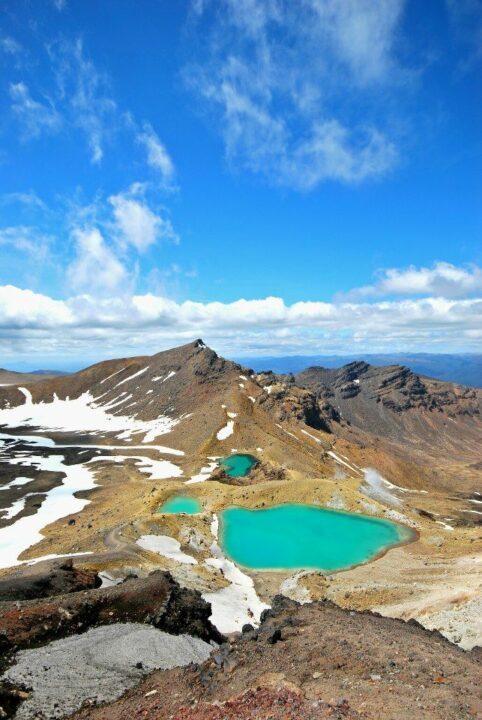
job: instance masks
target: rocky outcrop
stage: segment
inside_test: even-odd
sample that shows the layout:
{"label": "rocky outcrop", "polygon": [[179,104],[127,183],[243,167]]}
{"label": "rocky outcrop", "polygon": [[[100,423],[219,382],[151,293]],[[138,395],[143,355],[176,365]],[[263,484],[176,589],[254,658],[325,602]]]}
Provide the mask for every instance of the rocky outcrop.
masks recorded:
{"label": "rocky outcrop", "polygon": [[378,403],[398,414],[411,409],[445,412],[451,416],[462,415],[480,415],[481,393],[474,389],[421,377],[406,367],[398,366],[375,367],[363,362],[354,362],[338,369],[331,369],[312,367],[296,375],[296,382],[299,386],[307,387],[316,393],[318,399],[342,401],[350,401],[361,395],[363,399]]}
{"label": "rocky outcrop", "polygon": [[386,720],[469,720],[477,716],[480,650],[465,652],[452,645],[439,634],[425,630],[417,624],[381,617],[368,612],[350,612],[327,602],[300,605],[285,598],[276,597],[271,610],[265,612],[260,627],[256,630],[247,625],[233,642],[224,644],[204,663],[197,667],[155,673],[138,688],[108,707],[84,709],[75,717],[92,720],[123,720],[127,717],[138,716],[150,720],[165,718],[185,720],[295,720],[361,718],[372,720],[382,717]]}
{"label": "rocky outcrop", "polygon": [[100,587],[101,581],[96,572],[75,567],[70,559],[54,566],[50,573],[34,573],[17,577],[0,578],[0,601],[19,601],[43,598]]}
{"label": "rocky outcrop", "polygon": [[[306,424],[310,427],[327,433],[331,433],[330,421],[337,415],[327,402],[320,404],[317,399],[316,394],[310,390],[295,386],[293,376],[267,376],[267,385],[271,391],[262,396],[259,401],[261,407],[271,414],[278,423],[293,421]],[[266,387],[266,378],[262,385]],[[271,386],[268,381],[274,382]]]}
{"label": "rocky outcrop", "polygon": [[123,622],[137,622],[148,623],[171,634],[186,633],[208,640],[219,639],[223,638],[208,620],[211,612],[210,606],[197,591],[181,588],[168,572],[155,571],[145,578],[132,578],[115,587],[101,588],[43,599],[0,603],[0,634],[11,647],[26,648],[81,632],[95,626]]}

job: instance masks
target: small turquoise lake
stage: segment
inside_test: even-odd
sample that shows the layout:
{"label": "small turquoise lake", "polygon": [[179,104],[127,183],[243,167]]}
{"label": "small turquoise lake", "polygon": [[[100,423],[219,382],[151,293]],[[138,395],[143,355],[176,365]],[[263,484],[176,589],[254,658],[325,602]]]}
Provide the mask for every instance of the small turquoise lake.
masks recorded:
{"label": "small turquoise lake", "polygon": [[237,507],[229,508],[221,513],[221,543],[224,551],[234,562],[248,569],[257,570],[279,570],[312,569],[328,571],[336,571],[368,561],[384,550],[413,538],[415,534],[407,527],[385,520],[356,514],[327,510],[313,505],[287,504],[258,510],[253,510]]}
{"label": "small turquoise lake", "polygon": [[220,460],[219,464],[223,469],[226,475],[233,477],[243,477],[247,476],[253,467],[258,464],[257,458],[249,454],[234,454]]}
{"label": "small turquoise lake", "polygon": [[184,496],[176,496],[168,499],[159,509],[159,513],[167,513],[178,514],[182,513],[187,514],[196,514],[202,512],[202,504],[195,498]]}

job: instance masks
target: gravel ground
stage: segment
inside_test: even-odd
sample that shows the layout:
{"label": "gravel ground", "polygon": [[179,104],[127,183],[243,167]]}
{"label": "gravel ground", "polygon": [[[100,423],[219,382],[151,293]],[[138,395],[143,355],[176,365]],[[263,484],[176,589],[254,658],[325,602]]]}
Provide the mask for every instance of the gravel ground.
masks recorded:
{"label": "gravel ground", "polygon": [[231,643],[222,644],[202,666],[155,672],[113,704],[82,710],[75,716],[77,720],[123,720],[140,717],[144,720],[304,720],[327,718],[342,720],[358,718],[365,720],[471,720],[482,717],[480,682],[481,649],[466,652],[451,644],[437,633],[431,633],[415,623],[407,623],[370,614],[346,611],[327,602],[298,606],[289,600],[277,598],[259,630],[247,630]]}
{"label": "gravel ground", "polygon": [[199,639],[186,635],[170,635],[147,625],[127,623],[94,628],[84,634],[55,641],[41,648],[21,651],[17,656],[17,663],[9,669],[3,678],[32,690],[30,697],[20,706],[15,716],[16,720],[50,720],[63,717],[80,708],[86,701],[100,703],[114,701],[126,691],[139,683],[144,675],[158,669],[168,669],[206,661],[213,647]]}

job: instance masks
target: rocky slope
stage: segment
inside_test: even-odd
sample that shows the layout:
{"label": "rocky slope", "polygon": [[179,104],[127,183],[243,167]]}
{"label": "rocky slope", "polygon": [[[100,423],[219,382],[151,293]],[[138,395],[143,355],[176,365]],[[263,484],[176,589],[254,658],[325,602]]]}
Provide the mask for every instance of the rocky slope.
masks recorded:
{"label": "rocky slope", "polygon": [[456,419],[460,417],[480,419],[482,407],[482,392],[476,389],[422,377],[402,366],[391,366],[375,367],[363,362],[353,362],[339,369],[327,369],[319,367],[311,367],[296,375],[295,380],[296,384],[314,391],[318,399],[326,400],[334,404],[348,421],[358,426],[366,425],[374,421],[373,433],[391,436],[390,416],[386,410],[397,416],[411,411],[439,413],[446,418]]}
{"label": "rocky slope", "polygon": [[[140,689],[107,710],[92,711],[92,717],[115,718],[144,713],[146,717],[207,718],[265,718],[275,708],[281,717],[377,717],[386,709],[385,718],[473,718],[473,663],[478,654],[465,653],[416,627],[354,611],[376,608],[383,615],[419,620],[469,649],[479,642],[480,561],[477,551],[480,498],[480,391],[418,377],[401,367],[375,368],[357,362],[335,371],[314,367],[296,376],[253,372],[218,356],[200,340],[156,355],[106,361],[68,376],[0,388],[0,589],[0,645],[8,657],[14,646],[26,649],[82,633],[92,626],[147,623],[170,633],[187,632],[209,640],[239,630],[248,619],[254,626],[277,592],[304,601],[328,598],[346,610],[325,603],[301,608],[278,601],[259,632],[248,631],[231,646],[224,644],[211,663],[192,671],[171,670],[148,680]],[[370,562],[338,573],[304,572],[247,572],[224,557],[218,533],[219,513],[228,506],[259,508],[286,502],[306,503],[394,520],[414,528],[413,540]],[[217,467],[217,459],[235,452],[253,453],[259,462],[246,479],[231,479]],[[202,509],[197,515],[165,515],[158,508],[176,494],[190,494]],[[401,692],[407,695],[407,715],[395,715]],[[97,588],[99,571],[108,583],[132,578],[114,587]],[[58,555],[75,556],[73,567],[59,564]]]}
{"label": "rocky slope", "polygon": [[[219,357],[200,340],[156,355],[107,361],[70,376],[47,380],[34,384],[0,388],[0,576],[23,587],[37,570],[19,562],[36,561],[38,573],[47,573],[59,555],[74,555],[79,574],[102,572],[115,581],[137,574],[141,579],[156,569],[166,570],[185,590],[198,591],[212,603],[212,616],[224,634],[240,629],[245,621],[256,623],[262,610],[278,592],[303,600],[327,598],[350,610],[374,609],[393,617],[416,618],[469,649],[479,641],[480,562],[478,553],[480,506],[480,415],[477,411],[480,393],[415,377],[398,368],[378,369],[359,364],[336,371],[310,370],[302,376],[278,376],[271,373],[256,373]],[[260,573],[240,569],[224,556],[217,533],[219,513],[228,506],[259,508],[286,502],[306,503],[393,520],[414,528],[416,541],[395,548],[373,562],[330,575],[317,572]],[[260,461],[243,480],[232,479],[217,468],[217,459],[235,452],[250,453]],[[198,501],[202,511],[196,515],[167,515],[158,511],[164,502],[177,494],[188,494]],[[22,610],[26,620],[49,613],[50,603],[38,601]],[[25,627],[12,608],[1,620],[12,633],[12,626]],[[97,596],[104,588],[87,590],[97,613]],[[39,631],[50,638],[50,622],[38,622]],[[72,592],[68,603],[74,603],[78,593]],[[73,619],[80,609],[72,606]]]}
{"label": "rocky slope", "polygon": [[375,367],[363,362],[353,362],[339,369],[312,367],[296,375],[293,381],[299,386],[311,389],[321,407],[332,406],[341,421],[333,430],[337,435],[361,447],[366,446],[381,454],[390,455],[405,463],[399,470],[410,478],[417,467],[421,481],[420,487],[433,490],[458,490],[475,491],[480,482],[481,472],[479,446],[482,435],[482,390],[422,377],[401,366]]}
{"label": "rocky slope", "polygon": [[155,720],[162,718],[174,720],[305,720],[329,718],[404,720],[467,720],[478,717],[481,707],[479,676],[480,651],[464,652],[454,647],[436,633],[429,633],[416,624],[409,624],[364,613],[347,612],[327,602],[301,606],[278,597],[257,631],[247,627],[240,638],[220,647],[206,663],[186,669],[155,673],[140,686],[112,705],[85,709],[75,716],[77,720],[119,720],[131,716]]}
{"label": "rocky slope", "polygon": [[212,625],[209,619],[210,607],[196,591],[183,588],[166,572],[155,571],[145,578],[131,578],[116,586],[91,589],[89,593],[84,589],[64,595],[49,595],[39,594],[37,598],[26,600],[0,601],[0,630],[4,644],[17,650],[31,647],[82,632],[96,626],[124,622],[138,622],[151,624],[155,627],[174,634],[187,633],[200,637],[205,640],[221,640],[222,636]]}
{"label": "rocky slope", "polygon": [[[309,443],[292,448],[293,428],[314,428],[320,450],[329,451],[338,439],[353,446],[355,465],[377,466],[376,455],[380,457],[380,469],[395,461],[395,480],[406,477],[410,486],[415,473],[434,490],[451,490],[457,475],[457,491],[474,492],[482,471],[478,446],[482,432],[482,391],[421,377],[400,366],[375,367],[363,362],[352,363],[336,370],[314,367],[293,376],[279,376],[272,373],[257,374],[219,356],[199,341],[152,356],[106,361],[69,376],[43,380],[32,385],[0,387],[0,410],[25,405],[27,391],[33,405],[41,403],[52,407],[51,429],[67,437],[81,432],[86,443],[90,434],[100,437],[100,443],[112,444],[115,439],[150,443],[162,435],[165,444],[185,453],[188,466],[191,458],[221,454],[228,443],[224,442],[235,431],[236,445],[248,448],[270,445],[275,460],[287,463],[295,470],[321,472],[333,465],[333,459],[319,452],[315,454]],[[101,416],[102,412],[120,420],[108,423]],[[73,415],[86,418],[84,424],[71,420]],[[98,409],[96,418],[85,410]],[[126,430],[114,434],[109,428]],[[49,409],[44,407],[40,423]],[[20,412],[18,423],[25,421]]]}

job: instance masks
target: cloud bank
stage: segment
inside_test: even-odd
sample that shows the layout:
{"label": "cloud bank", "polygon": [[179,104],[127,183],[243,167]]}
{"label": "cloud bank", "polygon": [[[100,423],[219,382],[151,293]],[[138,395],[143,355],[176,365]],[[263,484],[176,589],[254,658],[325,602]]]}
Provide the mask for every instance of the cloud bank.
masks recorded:
{"label": "cloud bank", "polygon": [[[482,298],[458,299],[438,297],[356,303],[298,302],[288,306],[281,298],[272,297],[256,300],[241,299],[231,303],[186,301],[181,303],[153,294],[136,294],[112,297],[100,297],[89,294],[81,294],[60,300],[9,285],[0,287],[0,342],[4,356],[31,355],[31,348],[42,355],[87,357],[158,351],[200,336],[221,352],[243,354],[287,354],[295,352],[344,352],[396,350],[478,349],[482,338]],[[94,245],[97,253],[103,253],[98,237],[91,235],[78,239]],[[79,272],[89,272],[89,268],[80,265]]]}
{"label": "cloud bank", "polygon": [[413,266],[403,269],[394,268],[383,270],[378,273],[379,280],[374,284],[361,287],[352,291],[346,295],[346,299],[359,299],[368,297],[398,295],[429,295],[437,297],[465,297],[473,295],[482,294],[482,269],[473,264],[462,268],[446,262],[436,262],[432,268],[417,268]]}

